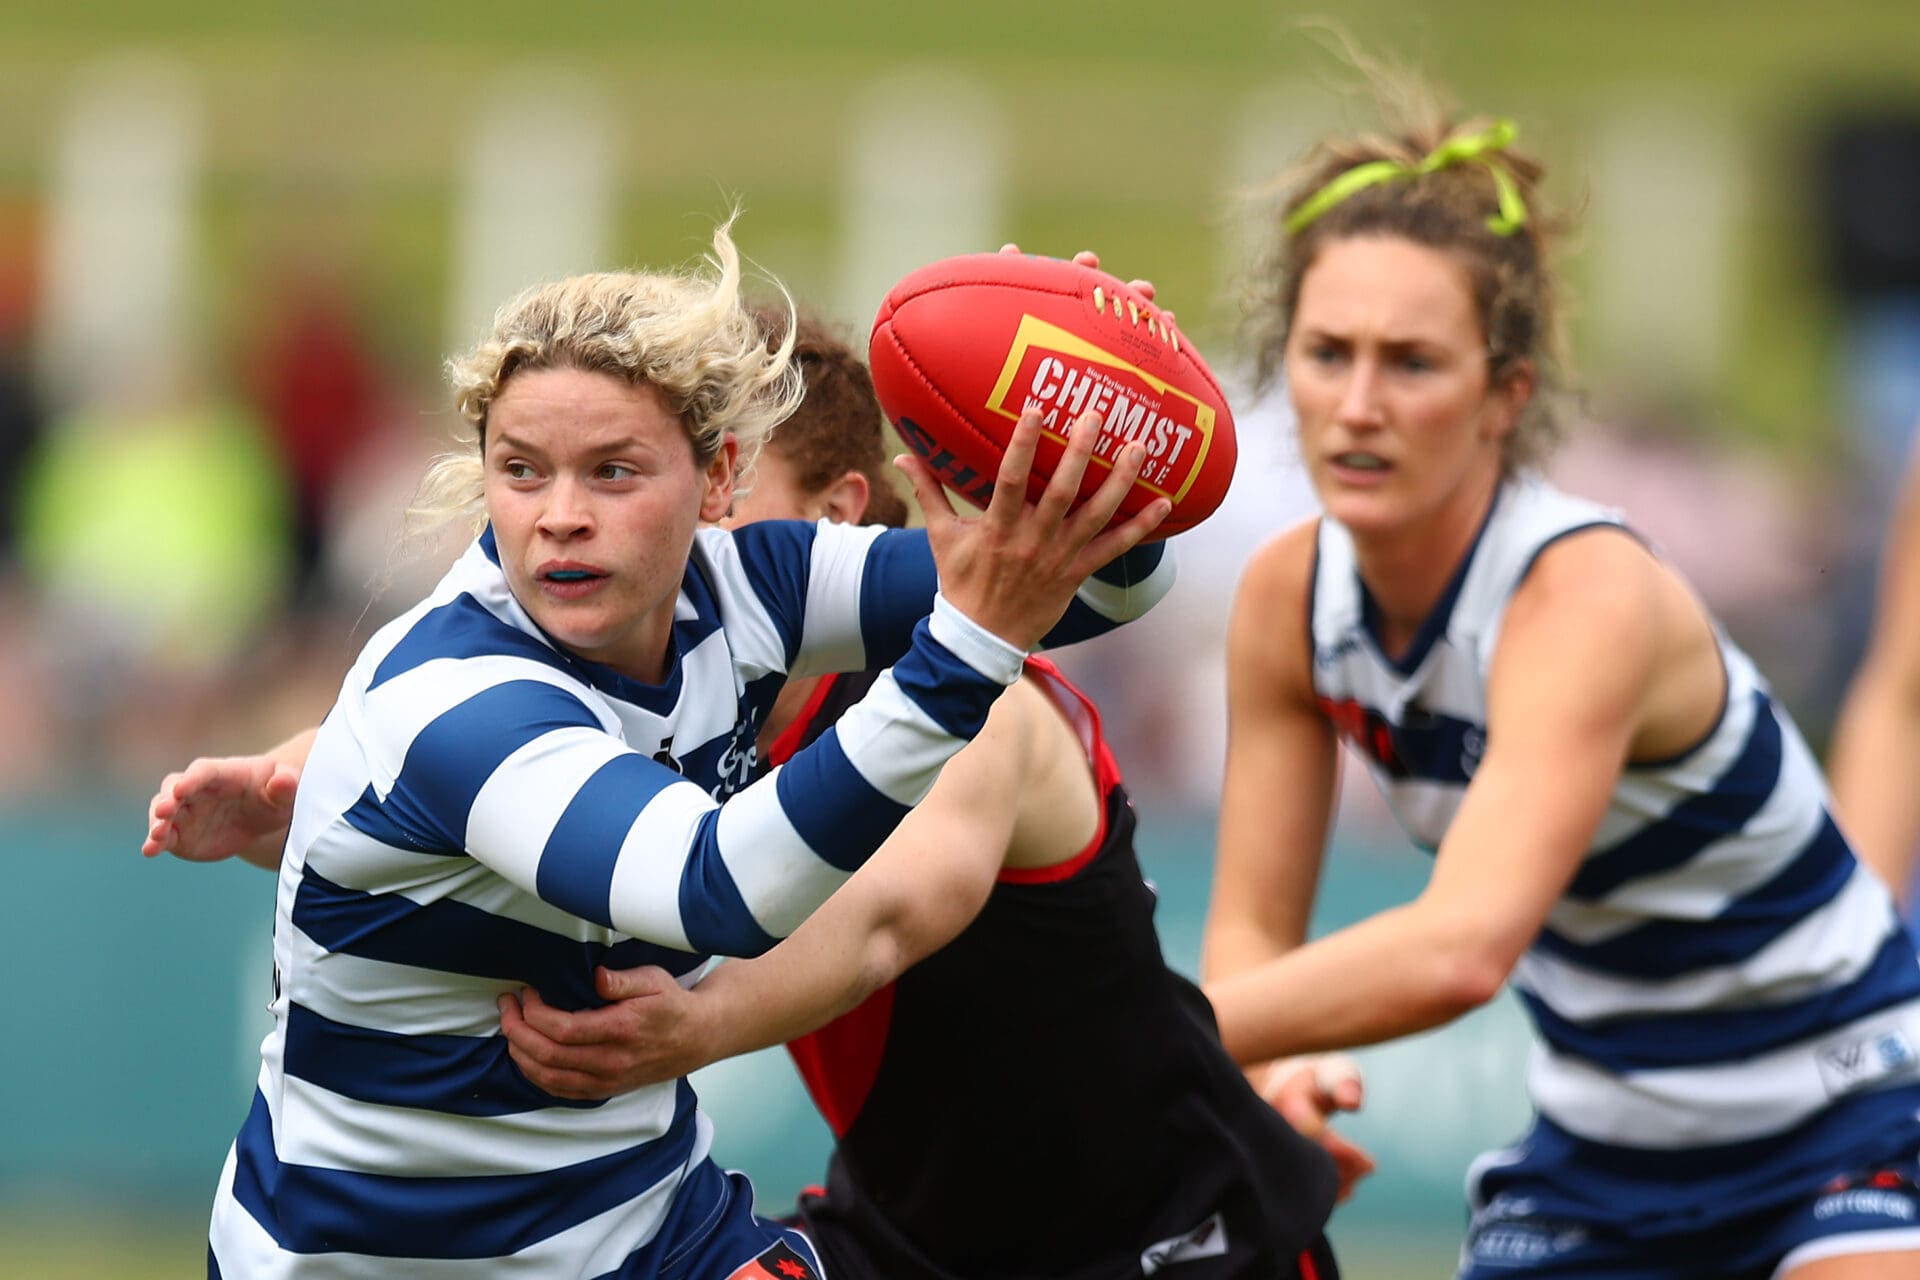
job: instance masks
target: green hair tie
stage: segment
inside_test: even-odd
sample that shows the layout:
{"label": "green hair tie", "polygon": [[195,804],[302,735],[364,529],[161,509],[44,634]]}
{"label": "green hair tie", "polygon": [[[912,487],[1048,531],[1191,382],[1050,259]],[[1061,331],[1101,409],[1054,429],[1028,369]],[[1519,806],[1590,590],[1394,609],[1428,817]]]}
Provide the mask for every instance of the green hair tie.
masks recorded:
{"label": "green hair tie", "polygon": [[1515,140],[1519,131],[1513,121],[1501,118],[1479,133],[1450,136],[1412,167],[1390,159],[1364,163],[1342,172],[1301,203],[1287,217],[1284,224],[1287,235],[1297,235],[1326,212],[1362,190],[1389,181],[1432,173],[1458,164],[1477,163],[1487,167],[1496,187],[1499,211],[1485,220],[1489,229],[1497,235],[1511,236],[1526,222],[1527,210],[1515,179],[1496,156]]}

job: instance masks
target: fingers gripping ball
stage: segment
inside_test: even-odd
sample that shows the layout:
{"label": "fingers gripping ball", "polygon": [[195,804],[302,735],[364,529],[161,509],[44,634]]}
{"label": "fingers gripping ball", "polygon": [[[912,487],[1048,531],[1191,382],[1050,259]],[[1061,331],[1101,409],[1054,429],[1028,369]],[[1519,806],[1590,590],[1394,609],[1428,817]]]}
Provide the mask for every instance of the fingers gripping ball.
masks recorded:
{"label": "fingers gripping ball", "polygon": [[1073,262],[1029,255],[979,254],[947,258],[909,274],[891,290],[875,318],[869,357],[879,399],[907,445],[927,462],[946,486],[976,506],[984,506],[1015,423],[1029,406],[1042,413],[1043,431],[1028,493],[1036,500],[1062,454],[1071,424],[1089,410],[1098,415],[1100,436],[1079,493],[1083,500],[1097,488],[1125,444],[1138,441],[1146,451],[1145,465],[1114,519],[1125,520],[1161,496],[1174,506],[1155,538],[1190,528],[1215,510],[1227,492],[1237,455],[1231,410],[1203,358],[1156,305],[1112,275]]}

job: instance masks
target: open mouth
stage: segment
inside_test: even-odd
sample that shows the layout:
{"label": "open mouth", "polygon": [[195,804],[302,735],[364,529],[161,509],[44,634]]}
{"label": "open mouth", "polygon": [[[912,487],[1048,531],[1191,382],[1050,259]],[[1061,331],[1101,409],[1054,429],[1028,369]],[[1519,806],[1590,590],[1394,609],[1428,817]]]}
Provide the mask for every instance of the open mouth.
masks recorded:
{"label": "open mouth", "polygon": [[540,567],[535,576],[542,589],[550,596],[564,599],[584,595],[593,591],[609,577],[607,573],[594,567],[575,564],[559,564]]}
{"label": "open mouth", "polygon": [[1332,460],[1335,465],[1352,470],[1365,471],[1386,471],[1390,465],[1386,460],[1374,454],[1360,451],[1350,451],[1334,455]]}

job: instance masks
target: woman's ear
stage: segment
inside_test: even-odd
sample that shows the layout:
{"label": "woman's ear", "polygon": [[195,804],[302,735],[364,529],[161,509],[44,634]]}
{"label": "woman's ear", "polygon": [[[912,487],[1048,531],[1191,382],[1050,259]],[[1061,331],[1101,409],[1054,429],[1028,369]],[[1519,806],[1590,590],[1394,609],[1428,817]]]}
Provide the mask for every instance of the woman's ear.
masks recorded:
{"label": "woman's ear", "polygon": [[1512,434],[1536,389],[1534,366],[1530,360],[1520,359],[1515,361],[1501,373],[1489,392],[1490,412],[1487,422],[1488,439],[1500,439]]}
{"label": "woman's ear", "polygon": [[864,521],[871,496],[870,481],[861,471],[848,470],[819,493],[819,498],[824,504],[824,517],[837,523],[859,524]]}
{"label": "woman's ear", "polygon": [[727,434],[723,439],[719,450],[706,466],[704,478],[705,487],[699,514],[703,522],[712,523],[724,518],[731,508],[737,476],[738,441],[732,434]]}

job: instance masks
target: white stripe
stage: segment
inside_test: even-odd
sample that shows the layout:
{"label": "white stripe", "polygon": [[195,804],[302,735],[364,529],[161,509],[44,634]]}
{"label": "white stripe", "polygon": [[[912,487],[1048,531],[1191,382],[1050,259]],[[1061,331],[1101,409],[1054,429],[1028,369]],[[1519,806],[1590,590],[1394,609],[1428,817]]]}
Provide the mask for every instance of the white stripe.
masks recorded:
{"label": "white stripe", "polygon": [[1464,794],[1464,787],[1416,779],[1394,782],[1371,757],[1362,757],[1396,818],[1414,841],[1429,850],[1436,849],[1444,837]]}
{"label": "white stripe", "polygon": [[897,803],[909,806],[919,803],[936,780],[941,766],[966,743],[943,729],[900,689],[889,670],[877,679],[864,697],[845,712],[835,726],[838,742],[847,759],[873,788]]}
{"label": "white stripe", "polygon": [[932,638],[976,672],[1003,685],[1010,685],[1019,675],[1026,656],[1024,652],[965,615],[942,592],[935,595],[929,619],[929,630]]}
{"label": "white stripe", "polygon": [[502,1116],[470,1117],[411,1107],[378,1105],[351,1099],[290,1075],[282,1081],[277,1146],[282,1161],[321,1168],[416,1177],[448,1177],[541,1174],[573,1164],[614,1154],[662,1137],[674,1117],[675,1083],[661,1083],[612,1098],[590,1113],[562,1106]]}
{"label": "white stripe", "polygon": [[[715,630],[680,659],[682,687],[673,714],[673,752],[682,758],[712,740],[733,733],[742,685],[729,648],[731,633]],[[650,748],[652,744],[634,744]]]}
{"label": "white stripe", "polygon": [[697,784],[681,780],[656,793],[626,835],[614,867],[610,890],[610,914],[615,927],[630,935],[676,949],[692,951],[679,910],[680,885],[700,819],[718,806]]}
{"label": "white stripe", "polygon": [[[1904,1035],[1907,1044],[1920,1046],[1920,999],[1879,1012],[1823,1034],[1752,1059],[1719,1065],[1638,1072],[1626,1077],[1613,1075],[1579,1059],[1557,1055],[1543,1045],[1536,1045],[1528,1071],[1529,1091],[1539,1111],[1563,1129],[1593,1141],[1647,1149],[1670,1150],[1748,1140],[1783,1132],[1830,1105],[1835,1095],[1829,1092],[1817,1056],[1824,1049],[1844,1049],[1885,1033]],[[1910,1082],[1917,1074],[1911,1065],[1905,1071],[1873,1079],[1874,1088]]]}
{"label": "white stripe", "polygon": [[1560,1016],[1579,1023],[1619,1017],[1784,1004],[1850,983],[1872,963],[1885,939],[1901,927],[1887,891],[1873,875],[1858,867],[1840,893],[1749,958],[1661,980],[1636,980],[1589,969],[1535,947],[1524,954],[1513,972],[1513,981],[1545,1002]]}
{"label": "white stripe", "polygon": [[860,625],[860,600],[868,553],[885,529],[878,526],[850,526],[821,521],[812,547],[801,639],[791,673],[794,678],[826,672],[858,671],[868,666]]}
{"label": "white stripe", "polygon": [[752,588],[731,533],[718,529],[701,529],[695,538],[694,553],[703,558],[711,570],[706,576],[716,598],[718,615],[724,622],[724,644],[732,648],[731,665],[736,665],[746,680],[786,669],[785,642],[765,603]]}
{"label": "white stripe", "polygon": [[1653,919],[1711,921],[1723,914],[1728,904],[1768,883],[1797,858],[1823,827],[1825,815],[1819,790],[1798,784],[1803,773],[1816,768],[1795,734],[1789,734],[1783,753],[1781,781],[1743,830],[1715,841],[1679,867],[1626,881],[1595,903],[1561,899],[1549,914],[1547,926],[1577,945],[1593,945]]}
{"label": "white stripe", "polygon": [[803,840],[780,805],[772,778],[741,792],[720,810],[717,828],[722,857],[750,914],[764,931],[779,939],[787,936],[849,877],[823,859]]}
{"label": "white stripe", "polygon": [[522,984],[511,980],[458,974],[329,952],[295,926],[284,927],[289,963],[283,965],[282,987],[287,997],[314,1013],[335,1022],[409,1035],[436,1034],[486,1036],[499,1032],[500,1018],[495,1002],[500,995],[518,990]]}
{"label": "white stripe", "polygon": [[[658,1232],[682,1178],[679,1171],[633,1199],[508,1257],[488,1259],[405,1259],[345,1253],[298,1254],[280,1250],[271,1237],[232,1197],[232,1184],[235,1159],[231,1150],[213,1209],[210,1242],[223,1274],[253,1280],[385,1280],[398,1274],[422,1280],[466,1280],[479,1272],[509,1280],[543,1280],[547,1277],[602,1275],[618,1267],[626,1257],[651,1241]],[[707,1155],[704,1142],[686,1167],[693,1168]]]}
{"label": "white stripe", "polygon": [[421,731],[441,715],[481,693],[507,682],[532,681],[549,684],[576,698],[610,735],[617,732],[617,721],[601,702],[573,677],[537,661],[523,657],[489,654],[470,658],[435,658],[392,678],[364,695],[364,708],[357,736],[367,754],[375,793],[383,799],[391,790],[409,749]]}
{"label": "white stripe", "polygon": [[1105,619],[1120,621],[1140,617],[1162,599],[1172,587],[1177,574],[1176,557],[1170,544],[1152,571],[1145,577],[1129,586],[1119,586],[1089,576],[1077,590],[1075,597]]}
{"label": "white stripe", "polygon": [[570,726],[540,735],[508,755],[481,786],[470,809],[464,838],[466,847],[475,858],[530,893],[535,893],[540,860],[553,830],[582,787],[610,761],[634,754],[622,742],[597,729]]}
{"label": "white stripe", "polygon": [[[1461,652],[1449,637],[1438,639],[1416,672],[1416,679],[1405,679],[1369,652],[1363,662],[1355,651],[1336,664],[1342,698],[1350,698],[1381,712],[1388,720],[1398,723],[1404,720],[1407,706],[1417,697],[1424,711],[1465,721],[1484,728],[1486,718],[1483,682],[1470,656]],[[1369,648],[1374,643],[1357,630],[1354,637]]]}

